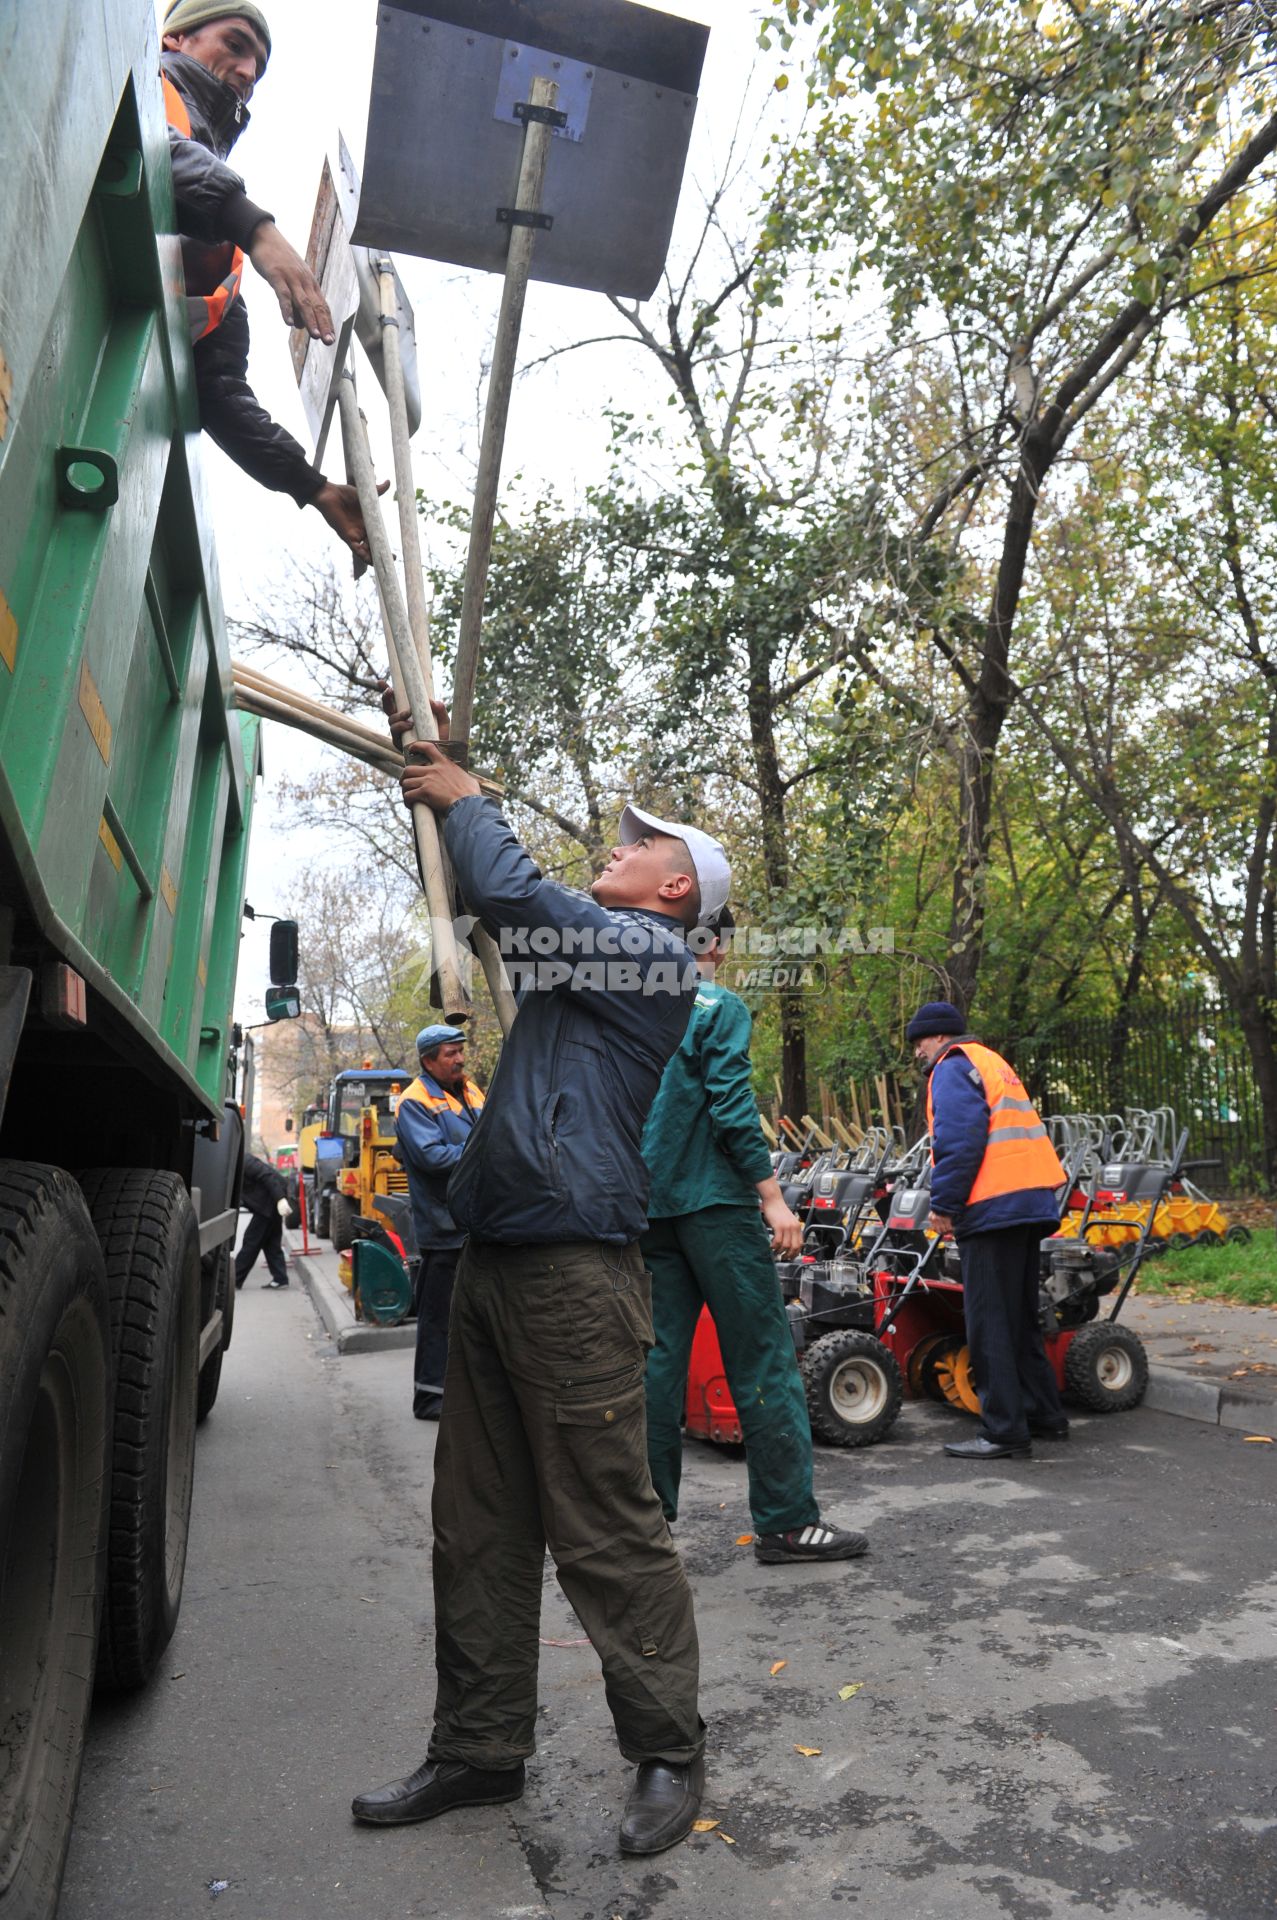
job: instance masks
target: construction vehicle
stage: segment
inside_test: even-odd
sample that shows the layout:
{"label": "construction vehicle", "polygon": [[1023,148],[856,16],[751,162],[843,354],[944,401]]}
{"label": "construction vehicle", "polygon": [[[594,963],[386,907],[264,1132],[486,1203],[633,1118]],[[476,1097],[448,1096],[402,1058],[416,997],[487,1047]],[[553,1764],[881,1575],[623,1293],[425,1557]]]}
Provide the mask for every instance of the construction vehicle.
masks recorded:
{"label": "construction vehicle", "polygon": [[326,1109],[311,1103],[303,1109],[298,1137],[298,1152],[297,1161],[299,1172],[309,1187],[313,1179],[316,1162],[316,1141],[326,1125]]}
{"label": "construction vehicle", "polygon": [[353,1222],[358,1215],[372,1215],[374,1196],[388,1193],[407,1194],[407,1178],[393,1154],[395,1136],[392,1100],[413,1078],[403,1069],[377,1069],[368,1064],[336,1074],[330,1084],[324,1125],[314,1133],[314,1173],[306,1176],[308,1223],[315,1236],[330,1239],[338,1253],[349,1249],[353,1241]]}
{"label": "construction vehicle", "polygon": [[[57,1905],[94,1681],[121,1690],[143,1685],[173,1633],[182,1596],[197,1426],[215,1401],[235,1298],[231,1269],[243,1151],[246,1051],[231,1018],[258,747],[258,723],[229,712],[230,660],[203,499],[195,387],[180,276],[154,5],[148,0],[48,1],[6,10],[0,73],[0,136],[7,187],[0,210],[0,838],[0,1902],[14,1920],[47,1920]],[[295,925],[275,925],[271,957],[295,969],[266,996],[271,1016],[296,1012]]]}
{"label": "construction vehicle", "polygon": [[396,1113],[399,1095],[411,1078],[397,1071],[384,1087],[365,1084],[366,1103],[360,1111],[352,1159],[338,1171],[331,1203],[330,1238],[339,1253],[354,1244],[356,1221],[377,1219],[379,1200],[387,1196],[408,1196],[407,1174],[396,1155]]}

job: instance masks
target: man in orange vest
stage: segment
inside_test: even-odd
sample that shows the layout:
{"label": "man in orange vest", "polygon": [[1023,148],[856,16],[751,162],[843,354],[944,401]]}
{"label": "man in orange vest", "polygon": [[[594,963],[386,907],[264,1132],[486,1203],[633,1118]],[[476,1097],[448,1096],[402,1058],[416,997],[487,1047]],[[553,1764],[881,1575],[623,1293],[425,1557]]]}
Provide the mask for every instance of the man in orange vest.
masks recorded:
{"label": "man in orange vest", "polygon": [[415,1281],[417,1323],[413,1411],[417,1419],[438,1420],[441,1415],[448,1349],[448,1327],[455,1273],[465,1236],[447,1208],[447,1184],[484,1106],[484,1093],[465,1072],[465,1033],[444,1023],[423,1028],[416,1040],[421,1073],[400,1096],[396,1117],[396,1154],[406,1171],[420,1258]]}
{"label": "man in orange vest", "polygon": [[981,1407],[981,1430],[973,1439],[947,1444],[943,1451],[954,1458],[978,1461],[1030,1453],[1031,1437],[1066,1440],[1068,1425],[1044,1343],[1039,1312],[1040,1241],[1059,1226],[1058,1191],[1065,1173],[1021,1081],[1005,1060],[967,1034],[964,1016],[949,1002],[931,1002],[920,1007],[905,1031],[917,1059],[928,1067],[927,1118],[932,1141],[931,1229],[957,1238],[960,1253],[966,1330]]}
{"label": "man in orange vest", "polygon": [[330,344],[335,337],[331,315],[316,278],[267,213],[247,197],[244,180],[224,163],[248,120],[247,105],[270,57],[271,37],[265,17],[255,4],[228,7],[227,0],[168,0],[163,27],[162,78],[186,284],[201,426],[232,460],[263,487],[289,494],[300,507],[314,507],[361,562],[370,561],[365,525],[354,487],[330,482],[307,458],[300,444],[265,412],[246,379],[250,330],[241,285],[245,257],[274,289],[284,322]]}

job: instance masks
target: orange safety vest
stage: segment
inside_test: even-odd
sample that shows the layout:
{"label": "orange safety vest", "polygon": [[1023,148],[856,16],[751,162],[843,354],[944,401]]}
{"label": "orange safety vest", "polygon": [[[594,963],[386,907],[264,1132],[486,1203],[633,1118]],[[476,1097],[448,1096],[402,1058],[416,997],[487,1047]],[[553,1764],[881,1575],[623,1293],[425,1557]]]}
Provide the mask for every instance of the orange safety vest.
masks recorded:
{"label": "orange safety vest", "polygon": [[452,1094],[442,1090],[440,1094],[432,1093],[425,1085],[422,1079],[418,1076],[400,1096],[400,1105],[408,1101],[416,1101],[432,1111],[447,1109],[462,1115],[468,1108],[473,1111],[481,1110],[484,1105],[484,1094],[477,1084],[466,1077],[463,1084],[468,1100],[464,1103]]}
{"label": "orange safety vest", "polygon": [[[226,249],[230,255],[230,270],[213,291],[202,295],[188,293],[187,302],[192,344],[210,334],[222,321],[230,305],[240,292],[244,262],[244,252],[237,246]],[[179,91],[166,76],[161,76],[167,122],[185,138],[191,138],[191,124],[186,106]]]}
{"label": "orange safety vest", "polygon": [[1060,1187],[1066,1176],[1040,1118],[1013,1068],[996,1052],[976,1042],[964,1040],[937,1056],[927,1088],[927,1129],[934,1134],[933,1081],[935,1067],[955,1049],[968,1058],[981,1079],[990,1114],[988,1145],[966,1202],[968,1206],[1018,1190]]}

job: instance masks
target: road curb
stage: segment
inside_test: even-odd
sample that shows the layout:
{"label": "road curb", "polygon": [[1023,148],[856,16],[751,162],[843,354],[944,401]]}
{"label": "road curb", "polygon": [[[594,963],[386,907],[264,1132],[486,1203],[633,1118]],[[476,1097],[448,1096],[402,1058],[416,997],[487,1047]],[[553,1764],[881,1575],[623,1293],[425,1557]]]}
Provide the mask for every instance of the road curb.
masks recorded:
{"label": "road curb", "polygon": [[1236,1430],[1271,1432],[1277,1429],[1277,1400],[1271,1392],[1259,1391],[1192,1376],[1174,1368],[1152,1364],[1149,1369],[1149,1384],[1142,1404],[1150,1410]]}
{"label": "road curb", "polygon": [[[1147,1390],[1142,1405],[1149,1410],[1237,1431],[1270,1433],[1277,1437],[1277,1395],[1270,1391],[1198,1377],[1173,1367],[1151,1363]],[[291,1250],[299,1275],[328,1333],[341,1354],[373,1353],[415,1347],[416,1329],[413,1323],[387,1329],[354,1320],[349,1295],[294,1245]]]}
{"label": "road curb", "polygon": [[344,1289],[334,1283],[305,1255],[293,1248],[294,1259],[302,1281],[327,1331],[341,1354],[376,1352],[415,1347],[416,1324],[410,1323],[395,1327],[377,1327],[354,1319],[348,1295]]}

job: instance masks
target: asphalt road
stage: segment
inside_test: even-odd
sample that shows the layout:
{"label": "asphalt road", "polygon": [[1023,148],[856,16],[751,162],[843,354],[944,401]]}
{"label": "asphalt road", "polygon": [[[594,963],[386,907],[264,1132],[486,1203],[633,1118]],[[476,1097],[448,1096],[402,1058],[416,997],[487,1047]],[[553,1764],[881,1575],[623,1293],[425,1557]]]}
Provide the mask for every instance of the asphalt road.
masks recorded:
{"label": "asphalt road", "polygon": [[1148,1412],[1077,1420],[1068,1446],[1040,1446],[1034,1460],[970,1469],[937,1452],[964,1423],[945,1409],[910,1405],[887,1443],[863,1453],[817,1452],[824,1511],[872,1530],[871,1556],[845,1567],[761,1568],[737,1538],[750,1529],[739,1457],[689,1446],[678,1536],[697,1596],[710,1750],[709,1816],[721,1825],[647,1864],[620,1861],[614,1835],[629,1772],[613,1747],[595,1657],[547,1573],[544,1638],[543,1693],[539,1746],[523,1802],[404,1830],[361,1830],[348,1819],[350,1793],[405,1772],[422,1758],[433,1682],[428,1554],[432,1428],[410,1419],[410,1352],[335,1356],[304,1294],[263,1292],[256,1273],[241,1296],[218,1404],[201,1435],[186,1595],[179,1631],[149,1692],[95,1709],[60,1920],[176,1920],[216,1908],[217,1920],[412,1920],[677,1920],[821,1912],[923,1920],[1055,1920],[1089,1913],[1177,1920],[1254,1920],[1277,1913],[1277,1450],[1230,1431]]}

